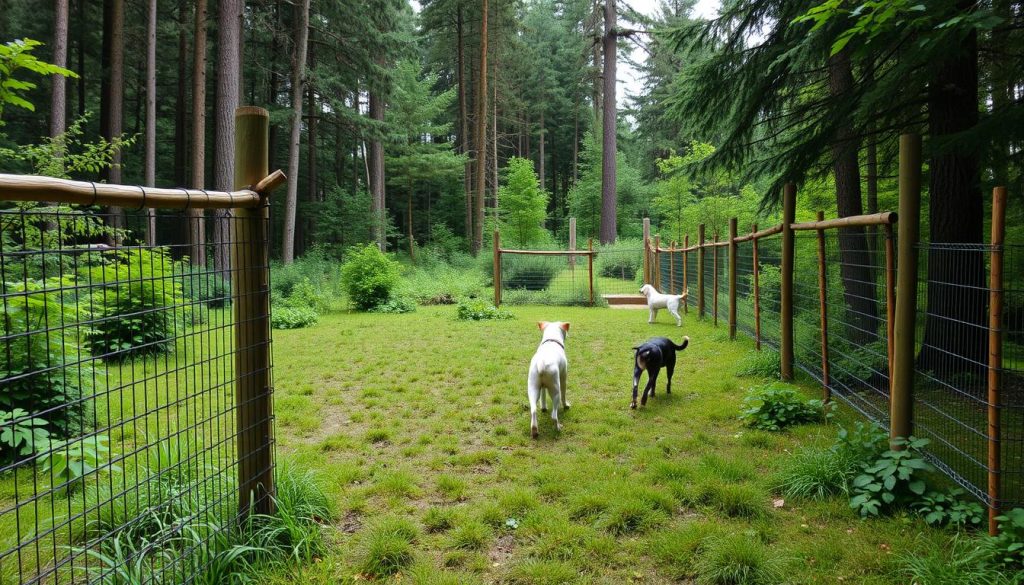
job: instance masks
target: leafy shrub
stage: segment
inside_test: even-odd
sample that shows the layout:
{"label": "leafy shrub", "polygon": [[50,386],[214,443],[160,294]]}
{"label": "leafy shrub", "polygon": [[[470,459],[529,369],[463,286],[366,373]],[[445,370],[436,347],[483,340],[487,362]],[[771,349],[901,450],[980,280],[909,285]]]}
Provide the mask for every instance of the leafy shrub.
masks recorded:
{"label": "leafy shrub", "polygon": [[[27,280],[2,284],[5,297],[0,321],[5,342],[4,359],[0,360],[0,379],[6,380],[0,396],[0,410],[11,412],[21,409],[29,413],[47,412],[48,430],[60,436],[69,436],[81,431],[81,421],[86,420],[82,398],[94,378],[92,367],[80,362],[83,350],[73,325],[88,316],[72,299],[66,299],[64,289],[75,285],[69,278],[51,278],[44,281]],[[47,331],[45,324],[62,327]],[[76,364],[72,367],[58,367],[65,363]]]}
{"label": "leafy shrub", "polygon": [[91,282],[108,283],[89,297],[90,313],[99,317],[87,337],[88,345],[93,354],[108,359],[127,359],[141,355],[167,352],[173,349],[175,325],[182,324],[175,319],[188,318],[189,309],[185,305],[180,279],[174,278],[174,265],[168,255],[160,248],[117,251],[102,264],[91,269]]}
{"label": "leafy shrub", "polygon": [[390,314],[402,314],[414,312],[417,306],[416,301],[408,297],[402,296],[397,296],[391,298],[386,302],[375,307],[370,311],[375,313]]}
{"label": "leafy shrub", "polygon": [[999,531],[998,535],[987,539],[984,545],[994,562],[1004,568],[1020,571],[1024,568],[1024,508],[1015,508],[997,518]]}
{"label": "leafy shrub", "polygon": [[291,305],[296,306],[308,307],[319,314],[324,314],[329,312],[332,299],[332,295],[326,290],[315,284],[308,278],[304,278],[294,285],[290,293],[286,298]]}
{"label": "leafy shrub", "polygon": [[323,291],[332,297],[337,295],[339,275],[337,260],[332,260],[322,247],[314,247],[290,264],[272,263],[271,268],[271,285],[273,295],[281,298],[290,297],[295,287],[304,281],[309,281],[318,290]]}
{"label": "leafy shrub", "polygon": [[[41,456],[40,461],[43,467],[43,473],[50,475],[53,487],[61,486],[70,491],[74,490],[86,475],[96,472],[105,464],[109,457],[108,436],[96,434],[62,441],[53,441],[50,445],[50,450]],[[121,471],[117,466],[107,466],[107,471]]]}
{"label": "leafy shrub", "polygon": [[457,268],[440,262],[430,267],[417,267],[406,272],[403,276],[397,295],[410,297],[422,305],[446,305],[455,304],[461,300],[477,297],[483,293],[484,283],[482,275],[478,271]]}
{"label": "leafy shrub", "polygon": [[485,320],[506,320],[514,318],[513,314],[509,311],[495,306],[483,300],[470,300],[460,302],[457,308],[457,319],[478,321]]}
{"label": "leafy shrub", "polygon": [[963,499],[964,491],[956,488],[944,493],[932,491],[926,494],[918,501],[911,504],[915,511],[923,517],[926,523],[933,526],[952,526],[958,528],[971,528],[980,526],[984,517],[984,511],[979,503]]}
{"label": "leafy shrub", "polygon": [[823,422],[829,415],[829,409],[819,399],[804,401],[799,397],[794,389],[781,383],[774,383],[751,389],[743,401],[741,419],[750,427],[763,430],[778,431],[792,425],[817,422]]}
{"label": "leafy shrub", "polygon": [[643,244],[641,239],[619,239],[613,244],[601,246],[595,258],[595,270],[602,276],[630,281],[634,281],[639,273],[642,279],[643,265]]}
{"label": "leafy shrub", "polygon": [[28,412],[16,407],[13,411],[6,411],[0,410],[0,461],[9,462],[21,457],[44,451],[49,447],[49,439],[50,433],[46,429],[47,423],[44,419],[36,417],[30,417]]}
{"label": "leafy shrub", "polygon": [[915,503],[925,493],[927,486],[921,475],[934,469],[923,457],[921,450],[929,443],[928,439],[908,438],[897,437],[892,444],[903,449],[885,451],[876,462],[865,467],[862,473],[853,480],[850,507],[856,510],[863,516],[877,516],[881,513],[899,507]]}
{"label": "leafy shrub", "polygon": [[780,372],[780,367],[781,361],[779,353],[773,349],[765,349],[749,353],[741,360],[737,366],[736,376],[764,378],[769,379],[771,378],[778,379]]}
{"label": "leafy shrub", "polygon": [[386,256],[373,244],[368,244],[362,247],[354,247],[350,249],[341,270],[343,280],[350,300],[358,310],[367,311],[387,302],[399,281],[399,264]]}
{"label": "leafy shrub", "polygon": [[554,278],[561,269],[566,261],[564,257],[531,256],[506,256],[503,260],[502,286],[511,290],[519,289],[531,291],[539,291],[547,289]]}
{"label": "leafy shrub", "polygon": [[320,315],[313,309],[309,307],[299,305],[295,305],[285,302],[274,307],[271,313],[271,326],[275,329],[295,329],[302,328],[314,325],[319,321]]}
{"label": "leafy shrub", "polygon": [[221,308],[231,304],[231,293],[230,282],[223,278],[218,274],[210,269],[196,267],[192,267],[187,272],[180,276],[181,290],[185,298],[195,303],[201,303],[210,308]]}

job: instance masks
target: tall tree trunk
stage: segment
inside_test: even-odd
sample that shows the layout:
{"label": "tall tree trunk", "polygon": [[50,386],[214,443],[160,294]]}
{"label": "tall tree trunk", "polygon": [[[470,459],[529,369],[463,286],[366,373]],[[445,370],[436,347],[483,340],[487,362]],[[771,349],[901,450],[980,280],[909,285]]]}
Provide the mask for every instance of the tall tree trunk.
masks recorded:
{"label": "tall tree trunk", "polygon": [[188,51],[186,27],[188,21],[186,0],[178,0],[178,37],[177,82],[175,106],[174,155],[174,183],[177,187],[186,185],[188,146],[186,122],[188,117],[187,102],[187,65]]}
{"label": "tall tree trunk", "polygon": [[602,42],[597,42],[603,38],[598,29],[598,23],[604,19],[600,17],[602,10],[600,0],[594,0],[593,12],[595,20],[594,39],[591,48],[592,63],[594,74],[591,92],[592,92],[593,119],[596,121],[601,119],[602,105],[602,75],[598,73],[603,71],[602,56]]}
{"label": "tall tree trunk", "polygon": [[86,88],[85,81],[86,77],[85,64],[85,42],[84,38],[86,26],[86,17],[84,5],[85,0],[77,0],[76,7],[76,12],[79,26],[76,27],[76,38],[77,74],[78,74],[77,83],[78,117],[86,115]]}
{"label": "tall tree trunk", "polygon": [[[205,135],[206,113],[207,0],[197,0],[196,4],[193,40],[192,111],[192,129],[191,136],[192,150],[191,173],[191,187],[200,189],[205,188]],[[195,266],[201,267],[206,265],[206,251],[205,244],[206,236],[204,212],[200,209],[188,209],[186,212],[188,240],[191,263]]]}
{"label": "tall tree trunk", "polygon": [[[268,104],[276,107],[278,92],[278,76],[276,65],[276,56],[280,52],[280,48],[277,35],[271,35],[269,59],[267,93]],[[269,169],[277,169],[276,159],[278,132],[278,128],[271,119],[268,130]],[[280,0],[274,0],[274,12],[275,30],[280,30],[282,26]]]}
{"label": "tall tree trunk", "polygon": [[481,0],[481,9],[479,87],[477,94],[476,147],[476,188],[474,210],[474,234],[472,246],[472,251],[475,256],[482,250],[483,234],[486,170],[487,91],[488,15],[489,9],[487,0]]}
{"label": "tall tree trunk", "polygon": [[407,228],[408,250],[411,261],[415,263],[415,243],[413,231],[413,206],[414,184],[410,176],[407,195],[407,208],[406,212]]}
{"label": "tall tree trunk", "polygon": [[541,188],[544,189],[546,184],[546,170],[545,165],[546,155],[545,148],[546,139],[545,116],[543,108],[542,108],[540,113],[539,128],[539,147],[538,170],[538,177]]}
{"label": "tall tree trunk", "polygon": [[578,166],[579,144],[579,101],[577,96],[577,99],[574,110],[574,131],[572,155],[572,184],[575,185],[578,180]]}
{"label": "tall tree trunk", "polygon": [[[842,261],[840,271],[843,284],[846,310],[846,322],[851,339],[861,344],[873,340],[878,332],[877,305],[871,258],[864,229],[860,227],[840,229],[838,234]],[[832,145],[833,163],[838,213],[841,218],[863,214],[858,154],[858,141],[853,128],[847,125],[840,125]],[[845,50],[829,58],[829,87],[832,96],[841,97],[852,91],[854,84],[849,53]]]}
{"label": "tall tree trunk", "polygon": [[[371,210],[373,217],[374,240],[383,252],[386,248],[385,233],[386,216],[384,153],[382,140],[378,134],[382,129],[375,132],[370,146],[369,161],[369,187],[371,195]],[[384,120],[384,103],[379,88],[371,88],[369,95],[369,112],[370,118],[382,124]]]}
{"label": "tall tree trunk", "polygon": [[[105,0],[104,5],[102,82],[101,87],[101,134],[105,139],[111,140],[122,135],[124,87],[124,0]],[[101,174],[108,183],[118,184],[122,183],[122,155],[119,149],[113,155],[110,168]],[[124,228],[124,220],[121,207],[112,206],[108,208],[110,226],[114,228]]]}
{"label": "tall tree trunk", "polygon": [[[240,103],[240,81],[239,77],[243,4],[243,0],[220,0],[218,12],[218,47],[216,93],[214,113],[215,119],[215,142],[214,175],[215,189],[229,192],[234,186],[234,164],[235,146],[234,142],[235,112]],[[230,211],[215,209],[213,231],[215,270],[225,278],[230,278]]]}
{"label": "tall tree trunk", "polygon": [[284,229],[282,247],[282,260],[286,265],[294,261],[296,225],[299,166],[303,101],[305,86],[305,70],[308,45],[310,0],[303,0],[296,7],[295,46],[292,61],[292,94],[291,98],[292,116],[289,146],[289,156],[288,175],[291,179],[288,184],[285,206]]}
{"label": "tall tree trunk", "polygon": [[[980,182],[980,163],[978,151],[960,146],[951,136],[970,129],[978,123],[978,55],[976,34],[972,33],[960,42],[944,61],[937,64],[928,92],[929,130],[935,151],[930,161],[929,218],[932,244],[977,244],[983,242],[983,203]],[[918,358],[920,367],[942,376],[965,372],[980,373],[986,360],[986,324],[985,261],[980,251],[932,247],[928,257],[927,316],[922,347]],[[966,14],[973,5],[972,1],[962,1],[957,5]]]}
{"label": "tall tree trunk", "polygon": [[499,191],[500,187],[499,182],[498,135],[498,118],[497,67],[495,67],[493,89],[493,101],[492,105],[493,109],[492,123],[493,133],[492,151],[493,191],[493,205],[495,210],[494,217],[498,218],[499,200]]}
{"label": "tall tree trunk", "polygon": [[[53,64],[67,68],[69,4],[68,0],[55,0],[53,55],[52,60]],[[52,86],[50,120],[50,136],[55,137],[63,133],[66,129],[66,78],[61,75],[52,75]]]}
{"label": "tall tree trunk", "polygon": [[[148,0],[147,37],[146,72],[146,93],[145,102],[146,108],[145,137],[145,185],[155,187],[156,145],[156,64],[157,22],[157,0]],[[156,210],[151,208],[147,210],[148,228],[146,234],[146,241],[148,245],[155,246],[157,237],[156,230]]]}
{"label": "tall tree trunk", "polygon": [[[311,84],[307,81],[307,96],[309,120],[308,124],[307,165],[307,201],[311,203],[322,201],[318,176],[318,134],[320,113],[316,100],[316,94]],[[298,253],[305,253],[310,238],[316,224],[317,213],[309,213],[305,215],[298,241],[301,247]],[[313,70],[313,55],[312,50],[314,46],[311,42],[310,61],[307,70]]]}
{"label": "tall tree trunk", "polygon": [[457,39],[457,68],[460,134],[461,152],[466,158],[463,177],[465,201],[465,233],[467,241],[471,242],[473,238],[473,219],[472,162],[469,157],[470,149],[468,119],[467,88],[465,72],[464,9],[462,2],[457,5],[456,25]]}
{"label": "tall tree trunk", "polygon": [[615,243],[617,231],[616,154],[617,150],[616,139],[617,126],[616,83],[617,45],[616,0],[605,0],[605,24],[603,42],[604,68],[603,91],[603,130],[602,173],[602,196],[600,238],[602,244]]}

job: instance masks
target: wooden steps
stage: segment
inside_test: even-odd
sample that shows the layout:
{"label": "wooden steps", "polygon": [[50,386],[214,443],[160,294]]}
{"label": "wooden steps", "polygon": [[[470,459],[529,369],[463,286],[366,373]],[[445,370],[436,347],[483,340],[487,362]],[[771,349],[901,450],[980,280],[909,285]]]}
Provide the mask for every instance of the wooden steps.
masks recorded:
{"label": "wooden steps", "polygon": [[643,308],[647,306],[647,300],[643,295],[637,294],[604,294],[602,296],[610,308]]}

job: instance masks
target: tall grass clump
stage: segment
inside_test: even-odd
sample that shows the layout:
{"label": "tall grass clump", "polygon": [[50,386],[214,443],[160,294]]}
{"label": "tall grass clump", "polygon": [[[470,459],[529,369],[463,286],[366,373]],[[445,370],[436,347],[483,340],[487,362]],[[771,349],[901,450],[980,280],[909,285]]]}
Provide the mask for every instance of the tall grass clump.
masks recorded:
{"label": "tall grass clump", "polygon": [[859,422],[849,429],[841,428],[833,445],[825,449],[811,448],[800,451],[786,461],[776,480],[777,489],[783,496],[813,499],[823,499],[839,495],[846,496],[850,495],[853,479],[864,467],[878,459],[888,449],[888,437],[884,430],[876,424],[866,424]]}
{"label": "tall grass clump", "polygon": [[333,504],[325,489],[322,478],[312,470],[302,469],[285,463],[278,466],[276,479],[275,512],[271,515],[254,517],[251,522],[251,544],[275,556],[298,562],[308,562],[324,553],[323,525],[332,521],[335,516]]}
{"label": "tall grass clump", "polygon": [[413,543],[418,539],[418,531],[412,523],[402,518],[386,517],[377,521],[366,528],[359,542],[357,552],[357,569],[363,574],[376,578],[388,577],[411,565],[414,559]]}
{"label": "tall grass clump", "polygon": [[773,585],[782,582],[782,575],[778,563],[766,546],[754,537],[746,534],[735,533],[720,536],[709,541],[706,548],[696,562],[697,583],[703,585]]}
{"label": "tall grass clump", "polygon": [[781,359],[779,353],[772,349],[766,348],[759,351],[749,352],[737,365],[736,375],[744,377],[753,377],[767,379],[778,379],[780,374],[780,369]]}
{"label": "tall grass clump", "polygon": [[932,585],[1007,585],[1018,584],[1024,581],[1024,571],[1016,570],[1008,570],[993,561],[991,551],[974,539],[958,533],[948,546],[935,548],[924,554],[904,554],[899,557],[900,572],[908,578],[908,582]]}

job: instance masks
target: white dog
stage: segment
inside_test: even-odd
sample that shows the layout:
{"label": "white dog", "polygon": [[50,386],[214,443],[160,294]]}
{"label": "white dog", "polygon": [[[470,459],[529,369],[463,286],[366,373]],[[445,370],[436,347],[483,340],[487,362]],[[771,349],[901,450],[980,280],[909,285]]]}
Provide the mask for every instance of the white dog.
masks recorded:
{"label": "white dog", "polygon": [[562,426],[558,418],[559,406],[566,410],[571,406],[566,399],[567,360],[565,350],[565,341],[570,325],[566,322],[539,322],[538,326],[542,331],[542,339],[531,361],[528,376],[528,393],[531,415],[531,436],[536,439],[539,433],[537,416],[538,398],[542,409],[547,412],[545,388],[550,395],[552,402],[552,418],[558,431],[562,431]]}
{"label": "white dog", "polygon": [[677,326],[681,326],[681,317],[679,313],[680,303],[685,301],[687,295],[685,292],[680,295],[670,295],[659,293],[651,284],[645,284],[640,288],[640,293],[646,297],[649,310],[649,323],[654,323],[659,309],[666,309],[676,318]]}

